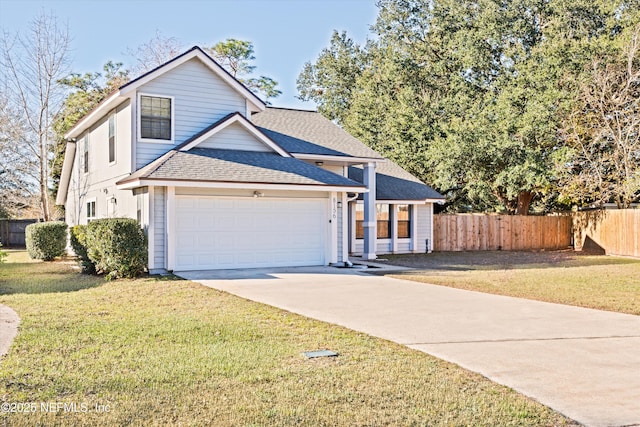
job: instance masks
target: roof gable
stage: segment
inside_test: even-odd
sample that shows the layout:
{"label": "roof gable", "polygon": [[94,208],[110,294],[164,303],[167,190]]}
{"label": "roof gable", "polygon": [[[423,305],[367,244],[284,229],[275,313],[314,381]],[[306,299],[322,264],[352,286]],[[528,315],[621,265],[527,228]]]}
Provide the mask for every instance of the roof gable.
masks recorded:
{"label": "roof gable", "polygon": [[109,111],[130,97],[135,96],[137,89],[170,71],[195,58],[234,90],[247,100],[248,109],[254,112],[264,111],[266,104],[244,85],[230,74],[212,58],[196,45],[193,48],[125,84],[106,98],[95,108],[75,124],[65,135],[66,139],[76,138],[103,116]]}
{"label": "roof gable", "polygon": [[[291,155],[262,132],[258,129],[241,114],[236,112],[228,115],[195,135],[177,148],[178,151],[187,151],[197,147],[199,148],[232,149],[244,151],[265,151],[274,152],[284,157],[291,157]],[[229,136],[231,132],[235,138],[223,138],[225,133]],[[238,136],[245,136],[240,140]],[[248,147],[252,147],[252,149],[247,150]]]}
{"label": "roof gable", "polygon": [[120,94],[127,95],[143,85],[195,58],[199,59],[203,64],[230,86],[244,97],[255,106],[254,111],[263,111],[267,105],[242,83],[235,78],[199,47],[195,45],[193,48],[133,80],[120,87]]}

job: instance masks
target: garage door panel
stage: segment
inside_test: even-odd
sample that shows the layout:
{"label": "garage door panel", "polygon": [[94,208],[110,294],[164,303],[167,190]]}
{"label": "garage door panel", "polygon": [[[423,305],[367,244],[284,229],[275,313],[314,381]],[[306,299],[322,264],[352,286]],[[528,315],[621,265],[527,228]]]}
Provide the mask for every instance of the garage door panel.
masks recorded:
{"label": "garage door panel", "polygon": [[176,270],[267,267],[274,266],[321,265],[325,263],[325,246],[328,226],[326,200],[320,199],[276,199],[252,198],[238,199],[207,197],[196,197],[178,196],[176,200]]}

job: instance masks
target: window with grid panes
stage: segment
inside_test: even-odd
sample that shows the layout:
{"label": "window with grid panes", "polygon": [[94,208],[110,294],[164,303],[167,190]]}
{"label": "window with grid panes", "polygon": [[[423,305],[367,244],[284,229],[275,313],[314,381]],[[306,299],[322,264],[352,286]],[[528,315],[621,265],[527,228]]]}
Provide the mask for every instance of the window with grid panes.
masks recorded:
{"label": "window with grid panes", "polygon": [[140,124],[141,138],[145,139],[168,140],[172,140],[171,117],[171,98],[148,96],[142,95],[140,98],[141,107]]}

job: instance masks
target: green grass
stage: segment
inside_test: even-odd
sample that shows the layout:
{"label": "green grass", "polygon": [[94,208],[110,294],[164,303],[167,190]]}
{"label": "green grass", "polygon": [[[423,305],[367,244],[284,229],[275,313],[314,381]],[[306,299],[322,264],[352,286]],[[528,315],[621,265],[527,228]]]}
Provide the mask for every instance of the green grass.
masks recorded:
{"label": "green grass", "polygon": [[[454,365],[389,342],[235,297],[188,281],[154,278],[108,282],[76,273],[68,263],[28,263],[21,252],[11,252],[8,264],[0,264],[0,302],[14,308],[22,319],[18,335],[8,355],[0,361],[0,401],[5,402],[57,402],[109,406],[110,412],[63,413],[0,414],[0,425],[127,425],[306,426],[385,425],[553,426],[573,423],[555,412],[511,390]],[[327,348],[341,353],[338,358],[307,360],[301,356],[302,351]]]}
{"label": "green grass", "polygon": [[416,281],[470,290],[625,313],[640,315],[640,260],[607,256],[584,255],[569,251],[547,252],[451,252],[389,256],[389,263],[414,267],[418,270],[390,274],[390,276]]}

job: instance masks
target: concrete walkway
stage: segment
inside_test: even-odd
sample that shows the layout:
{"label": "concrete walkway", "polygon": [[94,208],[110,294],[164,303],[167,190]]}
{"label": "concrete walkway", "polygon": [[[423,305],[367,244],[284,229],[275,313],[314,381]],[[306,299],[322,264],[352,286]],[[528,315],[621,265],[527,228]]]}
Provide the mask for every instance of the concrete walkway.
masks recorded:
{"label": "concrete walkway", "polygon": [[20,321],[19,317],[15,311],[8,307],[0,304],[0,357],[4,356],[8,351],[13,340],[17,334],[18,326]]}
{"label": "concrete walkway", "polygon": [[397,342],[455,363],[523,393],[583,424],[590,426],[623,426],[640,425],[640,316],[634,316],[473,292],[370,275],[345,269],[319,267],[261,270],[189,272],[180,276],[214,288],[310,317]]}

